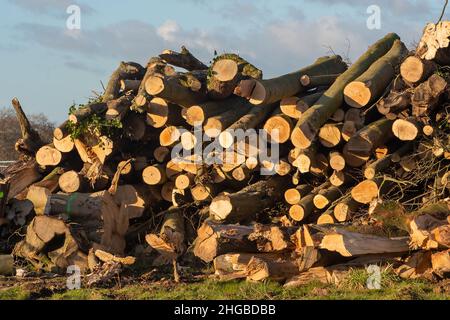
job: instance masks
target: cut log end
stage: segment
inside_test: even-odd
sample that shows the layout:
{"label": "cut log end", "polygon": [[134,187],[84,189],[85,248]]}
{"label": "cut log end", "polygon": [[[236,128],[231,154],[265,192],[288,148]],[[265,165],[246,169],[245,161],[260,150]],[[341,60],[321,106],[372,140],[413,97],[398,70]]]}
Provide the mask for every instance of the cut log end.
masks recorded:
{"label": "cut log end", "polygon": [[215,80],[216,79],[220,81],[225,82],[232,81],[237,75],[239,70],[236,61],[229,59],[222,59],[214,63],[214,65],[212,69]]}
{"label": "cut log end", "polygon": [[363,204],[368,204],[378,197],[379,191],[379,190],[378,186],[376,182],[371,180],[365,180],[357,185],[352,189],[351,194],[352,198],[356,201]]}
{"label": "cut log end", "polygon": [[354,108],[362,108],[368,105],[372,98],[370,89],[367,87],[366,83],[357,81],[353,81],[346,86],[344,90],[344,99],[346,103],[350,106]]}
{"label": "cut log end", "polygon": [[397,138],[403,141],[410,141],[415,140],[419,132],[417,126],[413,123],[407,120],[403,119],[398,119],[396,120],[395,120],[392,126],[392,131]]}

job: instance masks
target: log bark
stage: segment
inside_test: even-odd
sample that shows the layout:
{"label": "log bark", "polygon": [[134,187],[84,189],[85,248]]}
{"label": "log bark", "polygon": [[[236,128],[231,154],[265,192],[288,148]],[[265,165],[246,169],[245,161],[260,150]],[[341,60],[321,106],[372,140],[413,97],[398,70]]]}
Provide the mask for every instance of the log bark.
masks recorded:
{"label": "log bark", "polygon": [[353,136],[345,146],[343,154],[347,163],[353,167],[358,167],[363,165],[371,154],[374,149],[385,144],[393,137],[392,128],[393,121],[384,118],[370,124],[359,131]]}
{"label": "log bark", "polygon": [[124,118],[126,114],[129,110],[132,103],[133,97],[130,95],[125,95],[117,99],[108,101],[107,104],[107,108],[105,116],[106,121],[107,120],[111,120],[116,119],[120,121]]}
{"label": "log bark", "polygon": [[170,50],[165,50],[158,56],[166,62],[177,67],[183,68],[189,71],[200,70],[206,70],[209,68],[194,56],[185,46],[181,46],[181,52],[177,52]]}
{"label": "log bark", "polygon": [[118,68],[114,72],[111,76],[104,93],[102,97],[102,102],[107,102],[111,100],[118,98],[120,91],[120,80],[133,80],[140,79],[144,76],[145,70],[142,66],[136,63],[132,62],[121,62]]}
{"label": "log bark", "polygon": [[249,240],[248,235],[253,231],[246,226],[232,225],[217,225],[206,221],[197,231],[198,236],[195,241],[194,246],[194,255],[206,262],[211,262],[216,257],[228,253],[237,251],[240,252],[257,252],[256,243]]}
{"label": "log bark", "polygon": [[355,80],[349,83],[344,90],[344,99],[347,104],[355,108],[363,108],[375,102],[380,98],[395,76],[397,67],[407,52],[406,46],[399,40],[396,40],[389,51],[383,56],[376,61],[360,76]]}
{"label": "log bark", "polygon": [[389,34],[370,47],[368,51],[355,62],[348,70],[344,72],[315,104],[303,114],[292,133],[291,140],[295,147],[308,148],[316,136],[321,127],[336,110],[339,109],[343,101],[343,91],[346,85],[357,78],[362,74],[377,60],[388,52],[396,39],[400,38],[395,34]]}
{"label": "log bark", "polygon": [[331,233],[324,235],[319,248],[337,252],[345,257],[350,257],[370,254],[393,253],[405,253],[409,251],[408,238],[405,237],[401,238],[387,238],[366,234],[347,231],[343,229],[337,229]]}
{"label": "log bark", "polygon": [[341,74],[326,74],[324,75],[304,75],[300,77],[300,81],[302,86],[309,88],[324,87],[330,87],[339,76]]}
{"label": "log bark", "polygon": [[273,103],[282,99],[290,97],[307,90],[302,86],[300,79],[303,75],[307,75],[311,76],[333,74],[344,72],[347,67],[340,56],[333,56],[331,57],[323,57],[318,59],[311,65],[298,71],[275,78],[266,80],[257,80],[251,93],[249,98],[251,103],[257,105],[263,105]]}
{"label": "log bark", "polygon": [[417,117],[422,116],[431,111],[439,104],[440,100],[448,85],[444,78],[434,73],[427,81],[419,85],[415,90],[411,100],[412,108],[412,115]]}
{"label": "log bark", "polygon": [[257,183],[232,194],[218,196],[214,198],[210,206],[210,214],[211,218],[219,222],[234,223],[256,219],[256,215],[266,208],[271,207],[273,204],[282,199],[288,181],[287,177],[279,177],[275,176]]}

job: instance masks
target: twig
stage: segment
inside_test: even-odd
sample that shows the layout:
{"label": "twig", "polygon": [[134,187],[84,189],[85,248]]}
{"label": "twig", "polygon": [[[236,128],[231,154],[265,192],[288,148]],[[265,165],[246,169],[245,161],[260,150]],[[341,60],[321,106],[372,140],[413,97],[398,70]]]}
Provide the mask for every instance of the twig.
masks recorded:
{"label": "twig", "polygon": [[436,24],[439,24],[437,23],[441,22],[442,19],[445,13],[447,5],[448,5],[448,0],[446,0],[440,16],[439,19]]}

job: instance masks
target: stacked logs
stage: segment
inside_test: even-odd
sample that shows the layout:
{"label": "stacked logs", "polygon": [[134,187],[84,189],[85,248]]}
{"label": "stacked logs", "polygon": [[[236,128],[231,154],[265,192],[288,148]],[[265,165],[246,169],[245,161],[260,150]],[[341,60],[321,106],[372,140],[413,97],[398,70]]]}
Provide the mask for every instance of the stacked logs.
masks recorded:
{"label": "stacked logs", "polygon": [[[45,252],[52,266],[63,268],[72,262],[95,271],[99,261],[116,264],[143,239],[155,250],[155,264],[172,264],[178,280],[178,266],[191,248],[195,256],[206,262],[213,262],[216,273],[222,279],[246,278],[252,280],[272,279],[286,281],[288,286],[298,285],[309,279],[330,282],[338,282],[349,268],[384,262],[399,263],[398,273],[404,276],[419,276],[426,273],[417,267],[428,258],[430,275],[442,277],[449,271],[449,229],[450,204],[446,198],[449,194],[450,166],[449,114],[447,110],[449,76],[445,68],[448,49],[432,47],[443,33],[427,30],[416,52],[409,52],[396,34],[390,33],[375,43],[350,67],[339,56],[321,57],[310,65],[277,78],[264,79],[261,70],[238,55],[224,54],[216,57],[208,67],[184,47],[178,52],[168,50],[150,60],[145,67],[133,62],[122,62],[112,75],[103,95],[78,108],[72,108],[68,120],[54,130],[54,140],[46,145],[28,125],[17,100],[13,102],[23,125],[23,136],[16,149],[23,154],[21,166],[6,170],[6,178],[0,186],[6,191],[9,204],[2,202],[0,216],[5,224],[15,224],[11,210],[26,210],[16,202],[27,201],[33,204],[28,220],[27,237],[16,245],[14,253],[43,268],[41,256]],[[44,248],[62,233],[73,243],[70,251],[35,252],[35,234],[43,241],[37,247]],[[71,229],[69,222],[75,222],[85,231],[83,237]],[[46,223],[57,226],[57,230],[38,228]],[[436,25],[447,32],[450,21]]]}

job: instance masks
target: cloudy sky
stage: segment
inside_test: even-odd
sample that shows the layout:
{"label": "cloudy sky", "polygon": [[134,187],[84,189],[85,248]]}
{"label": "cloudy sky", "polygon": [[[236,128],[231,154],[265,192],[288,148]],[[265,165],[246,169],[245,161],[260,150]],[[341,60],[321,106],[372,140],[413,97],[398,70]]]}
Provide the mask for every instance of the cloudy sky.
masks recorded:
{"label": "cloudy sky", "polygon": [[[139,62],[145,64],[149,57],[156,55],[164,49],[179,49],[180,45],[185,45],[202,60],[209,63],[215,51],[238,53],[263,69],[267,78],[292,71],[310,63],[319,56],[329,54],[331,50],[354,61],[370,44],[389,32],[397,32],[410,48],[419,39],[425,23],[438,20],[444,0],[242,0],[132,0],[122,1],[98,0],[0,0],[0,107],[9,107],[11,98],[15,96],[19,97],[26,111],[32,113],[44,112],[52,121],[59,122],[66,118],[68,107],[73,103],[84,103],[93,91],[101,91],[101,82],[106,83],[110,74],[122,60]],[[65,23],[69,16],[66,12],[67,7],[75,4],[81,8],[81,30],[68,30]],[[365,24],[369,16],[367,9],[372,4],[381,8],[381,30],[369,30]]]}

